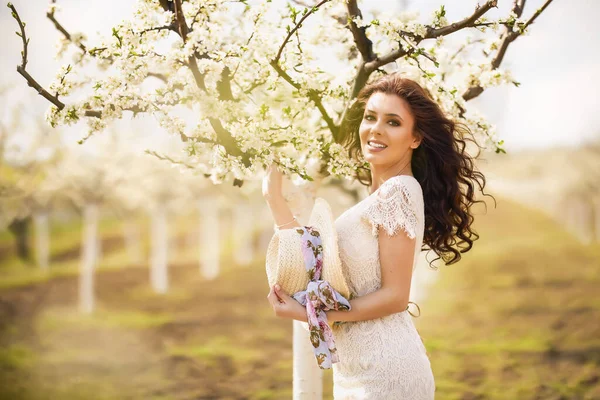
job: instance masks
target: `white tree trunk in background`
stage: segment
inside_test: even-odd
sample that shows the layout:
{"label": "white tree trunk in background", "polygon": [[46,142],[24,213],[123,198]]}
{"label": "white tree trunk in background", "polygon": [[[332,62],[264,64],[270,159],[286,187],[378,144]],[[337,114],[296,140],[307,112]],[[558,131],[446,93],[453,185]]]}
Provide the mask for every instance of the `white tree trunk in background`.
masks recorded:
{"label": "white tree trunk in background", "polygon": [[308,325],[294,319],[293,324],[293,400],[321,400],[323,391],[323,372],[318,366],[309,337],[308,329],[304,327]]}
{"label": "white tree trunk in background", "polygon": [[123,234],[127,253],[131,263],[137,265],[143,264],[143,255],[141,243],[141,234],[139,226],[135,221],[129,219],[124,221],[123,228]]}
{"label": "white tree trunk in background", "polygon": [[251,264],[254,258],[253,236],[254,230],[252,209],[245,203],[238,203],[233,210],[232,232],[232,236],[234,244],[234,262],[241,266],[247,266]]}
{"label": "white tree trunk in background", "polygon": [[572,207],[574,208],[575,218],[575,225],[574,234],[581,242],[586,244],[591,242],[591,227],[592,223],[591,218],[592,217],[590,204],[583,198],[575,198],[572,203]]}
{"label": "white tree trunk in background", "polygon": [[594,197],[593,205],[594,209],[594,222],[595,240],[596,242],[600,242],[600,194]]}
{"label": "white tree trunk in background", "polygon": [[36,258],[41,271],[48,272],[49,268],[50,242],[49,244],[49,214],[45,210],[34,215],[35,232]]}
{"label": "white tree trunk in background", "polygon": [[[96,250],[95,249],[96,255],[96,265],[100,264],[102,256],[102,250],[103,252],[102,245],[102,240],[101,235],[97,235],[97,239]],[[100,219],[100,216],[97,218]]]}
{"label": "white tree trunk in background", "polygon": [[158,293],[166,293],[168,289],[168,273],[167,269],[168,263],[168,240],[167,217],[167,212],[165,206],[161,205],[153,211],[151,218],[151,248],[150,277],[153,290]]}
{"label": "white tree trunk in background", "polygon": [[92,313],[95,305],[94,286],[94,275],[97,257],[98,233],[99,208],[97,204],[90,203],[84,206],[83,214],[84,226],[83,232],[82,255],[80,267],[79,286],[80,310],[85,313]]}
{"label": "white tree trunk in background", "polygon": [[208,280],[213,280],[219,275],[220,267],[220,251],[221,247],[220,238],[220,231],[219,206],[216,199],[208,199],[200,202],[199,207],[200,220],[199,221],[199,242],[199,251],[200,271],[203,277]]}

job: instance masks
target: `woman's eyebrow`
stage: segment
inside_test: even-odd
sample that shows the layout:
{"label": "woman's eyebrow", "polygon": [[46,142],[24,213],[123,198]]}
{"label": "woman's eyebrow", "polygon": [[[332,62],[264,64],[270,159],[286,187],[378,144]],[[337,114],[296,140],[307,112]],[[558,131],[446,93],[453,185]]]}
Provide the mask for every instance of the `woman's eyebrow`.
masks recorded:
{"label": "woman's eyebrow", "polygon": [[[402,117],[396,114],[392,113],[384,114],[387,116],[393,116],[397,117],[401,120],[403,121]],[[368,112],[370,112],[376,114],[377,114],[376,112],[370,109],[365,110]]]}

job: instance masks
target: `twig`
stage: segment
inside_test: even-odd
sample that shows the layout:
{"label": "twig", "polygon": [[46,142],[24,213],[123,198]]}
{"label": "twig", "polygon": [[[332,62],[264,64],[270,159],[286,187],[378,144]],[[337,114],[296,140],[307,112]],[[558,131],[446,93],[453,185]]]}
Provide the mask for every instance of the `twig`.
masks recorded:
{"label": "twig", "polygon": [[[309,90],[307,94],[309,98],[317,107],[328,127],[328,128],[334,136],[337,134],[338,128],[335,124],[333,120],[328,114],[324,106],[323,107],[322,99],[319,94],[316,90]],[[283,70],[280,65],[273,60],[270,64],[281,77],[297,90],[301,90],[301,85],[295,82],[292,77]]]}
{"label": "twig", "polygon": [[538,17],[550,4],[553,0],[547,0],[543,5],[542,7],[536,10],[536,11],[525,24],[522,29],[524,30],[530,25],[535,22],[535,21]]}
{"label": "twig", "polygon": [[[54,16],[54,10],[51,11],[46,13],[47,18],[51,20],[53,23],[57,30],[58,30],[64,35],[66,39],[72,42],[73,42],[71,34],[58,22]],[[84,44],[80,42],[78,46],[84,53],[88,53],[88,52],[85,45]]]}
{"label": "twig", "polygon": [[153,31],[169,30],[172,31],[177,32],[176,27],[177,29],[176,24],[172,23],[173,24],[167,25],[145,29],[139,32],[133,32],[137,34],[142,34]]}
{"label": "twig", "polygon": [[[501,42],[495,57],[491,60],[491,66],[493,70],[498,69],[503,60],[509,45],[521,35],[528,26],[534,22],[537,18],[548,6],[553,0],[547,0],[542,7],[537,10],[524,25],[520,28],[520,32],[512,30],[512,26],[505,26],[504,30],[501,36]],[[481,86],[477,85],[469,88],[462,95],[463,99],[467,101],[479,96],[484,90]],[[516,14],[517,18],[522,15],[526,0],[515,0],[511,11]]]}
{"label": "twig", "polygon": [[470,16],[462,20],[441,28],[428,27],[426,35],[423,39],[427,39],[436,38],[441,36],[445,36],[467,27],[472,27],[475,22],[486,13],[491,9],[497,7],[497,0],[489,0],[481,6],[477,6],[473,14]]}
{"label": "twig", "polygon": [[198,16],[199,16],[205,7],[202,5],[200,5],[198,10],[194,17],[190,26],[190,31],[193,30],[194,26],[197,21]]}
{"label": "twig", "polygon": [[[472,15],[464,19],[441,28],[428,27],[425,36],[421,37],[408,32],[404,32],[405,35],[412,36],[417,46],[422,40],[436,38],[449,35],[457,31],[474,25],[479,18],[497,5],[497,0],[489,0],[481,6],[477,6]],[[407,51],[401,47],[400,48],[378,58],[371,62],[366,64],[365,68],[369,74],[377,69],[406,55]]]}
{"label": "twig", "polygon": [[22,57],[21,65],[17,65],[17,72],[25,78],[29,86],[34,88],[40,95],[55,105],[58,109],[62,110],[65,106],[57,97],[52,95],[45,89],[26,71],[26,67],[28,60],[28,48],[29,40],[26,36],[25,28],[25,24],[21,19],[16,9],[12,3],[8,3],[7,6],[12,10],[12,15],[16,20],[19,25],[21,33],[18,35],[22,38],[23,44],[23,49],[21,53]]}
{"label": "twig", "polygon": [[[279,63],[282,53],[291,36],[301,27],[303,22],[311,15],[315,12],[324,4],[331,0],[323,0],[308,11],[288,33],[281,45],[275,58],[269,62],[270,64],[281,77],[297,90],[301,89],[301,85],[295,82],[291,76],[285,72]],[[322,98],[316,90],[311,90],[307,93],[309,98],[317,107],[332,134],[336,136],[338,129],[333,120],[328,114],[322,102]]]}
{"label": "twig", "polygon": [[161,160],[170,162],[177,165],[182,165],[188,168],[189,169],[195,169],[195,167],[191,165],[179,160],[175,160],[172,158],[166,155],[162,155],[152,150],[145,150],[145,153],[153,156]]}
{"label": "twig", "polygon": [[281,57],[284,48],[290,39],[293,34],[299,29],[304,21],[311,15],[315,12],[324,4],[332,0],[322,0],[320,3],[313,7],[304,15],[294,27],[294,28],[289,31],[286,37],[280,47],[276,56],[272,62],[278,63]]}

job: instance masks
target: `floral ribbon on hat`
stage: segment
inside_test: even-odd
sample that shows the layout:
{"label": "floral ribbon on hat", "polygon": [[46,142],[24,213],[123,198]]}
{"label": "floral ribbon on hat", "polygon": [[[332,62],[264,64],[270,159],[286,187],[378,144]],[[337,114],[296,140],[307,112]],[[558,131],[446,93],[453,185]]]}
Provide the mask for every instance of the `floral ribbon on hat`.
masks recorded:
{"label": "floral ribbon on hat", "polygon": [[328,323],[326,311],[333,310],[347,310],[351,308],[349,301],[339,293],[326,281],[320,279],[323,266],[323,249],[319,232],[308,226],[295,229],[302,237],[302,251],[309,280],[306,290],[295,293],[292,297],[306,308],[310,339],[320,369],[329,369],[335,363],[339,361],[332,331]]}

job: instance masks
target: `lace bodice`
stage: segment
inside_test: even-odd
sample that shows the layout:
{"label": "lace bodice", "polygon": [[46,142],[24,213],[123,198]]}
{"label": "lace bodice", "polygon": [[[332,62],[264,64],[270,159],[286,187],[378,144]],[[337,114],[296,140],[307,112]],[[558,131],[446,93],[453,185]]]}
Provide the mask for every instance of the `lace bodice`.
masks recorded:
{"label": "lace bodice", "polygon": [[351,287],[354,295],[361,296],[378,289],[381,283],[378,242],[378,229],[381,225],[389,235],[397,234],[402,231],[412,238],[416,237],[413,264],[413,271],[416,266],[422,244],[424,227],[424,209],[422,189],[419,183],[414,177],[406,175],[399,175],[391,178],[384,182],[379,189],[338,217],[335,224],[338,235],[338,244],[346,278],[351,282]]}
{"label": "lace bodice", "polygon": [[[430,400],[434,398],[435,386],[430,364],[423,344],[408,312],[404,311],[378,319],[345,323],[335,328],[334,333],[340,361],[334,365],[334,399],[391,399]],[[378,230],[380,226],[390,235],[405,233],[412,238],[416,238],[413,271],[416,266],[422,244],[424,228],[424,209],[422,188],[413,176],[401,175],[389,179],[377,190],[338,217],[335,223],[343,269],[354,296],[363,296],[380,288],[381,282],[378,241]]]}

